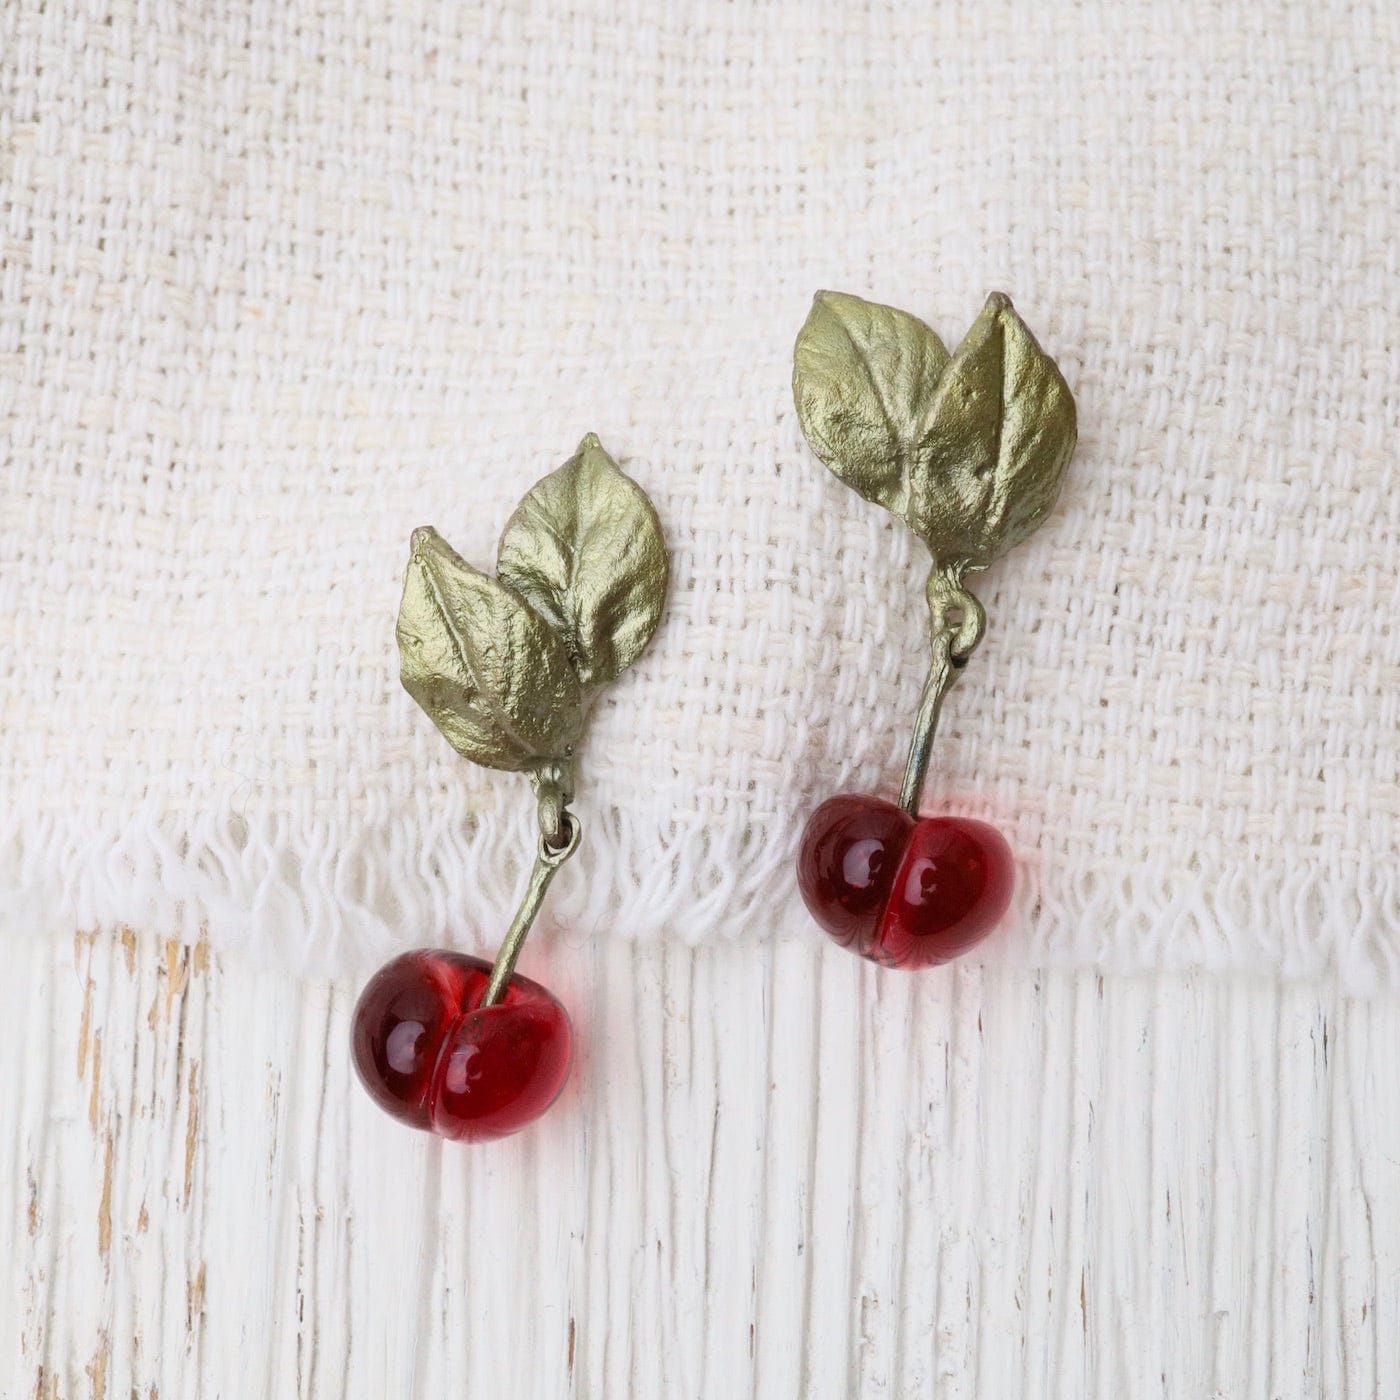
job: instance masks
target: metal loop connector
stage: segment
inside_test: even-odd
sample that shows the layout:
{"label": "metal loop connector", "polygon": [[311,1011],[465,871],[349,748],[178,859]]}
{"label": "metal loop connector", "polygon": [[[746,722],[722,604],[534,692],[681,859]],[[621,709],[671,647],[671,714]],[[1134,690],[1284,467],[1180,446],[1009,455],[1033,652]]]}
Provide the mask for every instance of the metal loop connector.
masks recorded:
{"label": "metal loop connector", "polygon": [[556,845],[543,835],[540,839],[537,859],[555,869],[569,859],[577,850],[581,840],[582,829],[580,821],[574,813],[564,809],[561,813],[561,817],[558,829],[564,838],[563,842]]}

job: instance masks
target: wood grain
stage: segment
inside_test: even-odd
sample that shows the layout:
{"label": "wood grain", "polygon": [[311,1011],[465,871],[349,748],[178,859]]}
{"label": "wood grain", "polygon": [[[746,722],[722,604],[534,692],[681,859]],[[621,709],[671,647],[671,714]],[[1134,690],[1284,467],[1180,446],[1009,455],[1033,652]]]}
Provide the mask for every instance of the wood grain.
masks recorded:
{"label": "wood grain", "polygon": [[583,1036],[580,1064],[568,1096],[534,1132],[483,1151],[432,1143],[378,1116],[352,1080],[344,1050],[352,987],[305,985],[129,935],[8,945],[0,1011],[12,1087],[0,1102],[0,1141],[11,1198],[0,1249],[12,1275],[0,1301],[8,1396],[146,1399],[225,1396],[757,1397],[1359,1397],[1400,1395],[1400,1006],[1352,1002],[1315,987],[1194,976],[1139,980],[968,970],[914,978],[882,974],[822,944],[645,950],[604,937],[540,940],[525,960],[569,1002]]}

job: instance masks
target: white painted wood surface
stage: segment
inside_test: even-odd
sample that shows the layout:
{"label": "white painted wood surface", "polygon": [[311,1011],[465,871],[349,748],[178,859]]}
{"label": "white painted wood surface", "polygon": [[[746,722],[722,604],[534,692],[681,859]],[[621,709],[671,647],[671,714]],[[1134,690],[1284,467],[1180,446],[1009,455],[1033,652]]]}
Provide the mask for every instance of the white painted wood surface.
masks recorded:
{"label": "white painted wood surface", "polygon": [[569,1001],[584,1037],[573,1088],[535,1133],[482,1150],[435,1143],[380,1117],[353,1083],[344,1048],[353,988],[301,985],[132,937],[7,945],[0,1022],[11,1087],[0,1102],[0,1144],[11,1203],[0,1244],[11,1276],[0,1300],[4,1394],[17,1397],[421,1397],[900,1397],[1393,1397],[1400,1393],[1400,1006],[1350,1002],[1325,989],[1199,976],[1138,980],[966,970],[917,978],[885,975],[821,943],[691,950],[540,942],[525,960]]}

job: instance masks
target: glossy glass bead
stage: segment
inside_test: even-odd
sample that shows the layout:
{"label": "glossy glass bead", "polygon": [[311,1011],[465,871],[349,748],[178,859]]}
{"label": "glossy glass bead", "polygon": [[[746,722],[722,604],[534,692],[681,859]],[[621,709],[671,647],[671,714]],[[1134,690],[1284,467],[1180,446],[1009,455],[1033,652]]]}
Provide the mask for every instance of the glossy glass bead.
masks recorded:
{"label": "glossy glass bead", "polygon": [[960,817],[923,817],[917,822],[895,804],[866,794],[842,794],[823,803],[808,821],[799,849],[798,880],[803,899],[816,921],[841,945],[883,965],[911,969],[944,963],[972,948],[990,932],[1008,908],[1014,884],[1012,855],[1001,833],[987,823]]}
{"label": "glossy glass bead", "polygon": [[360,1079],[375,1102],[398,1120],[452,1139],[476,1141],[510,1135],[541,1115],[560,1093],[567,1079],[571,1060],[571,1028],[565,1009],[542,985],[513,975],[499,1004],[480,1008],[492,965],[482,959],[448,951],[418,950],[394,958],[373,976],[357,1001],[352,1024],[352,1057]]}

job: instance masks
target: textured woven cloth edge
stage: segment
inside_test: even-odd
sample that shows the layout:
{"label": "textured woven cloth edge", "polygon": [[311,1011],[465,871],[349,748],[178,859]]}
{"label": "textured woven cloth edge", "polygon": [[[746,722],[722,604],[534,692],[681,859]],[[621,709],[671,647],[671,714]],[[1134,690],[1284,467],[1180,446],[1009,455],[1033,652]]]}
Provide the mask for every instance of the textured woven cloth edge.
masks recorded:
{"label": "textured woven cloth edge", "polygon": [[[306,976],[345,974],[418,944],[443,944],[490,955],[518,897],[535,835],[532,812],[522,803],[514,815],[475,815],[449,804],[428,821],[360,831],[349,842],[323,825],[248,821],[237,814],[206,818],[178,837],[154,812],[137,813],[125,826],[69,820],[22,821],[12,812],[0,837],[0,927],[54,936],[104,926],[128,926],[190,940],[205,936],[218,949]],[[1003,929],[972,958],[979,963],[1096,968],[1109,973],[1181,970],[1272,972],[1287,978],[1331,976],[1350,994],[1368,995],[1400,988],[1400,882],[1393,867],[1362,859],[1348,869],[1240,870],[1203,856],[1193,870],[1146,870],[1098,860],[1056,874],[1057,899],[1044,898],[1034,865],[1020,861],[1016,897]],[[797,828],[781,839],[709,827],[660,833],[616,811],[587,814],[583,847],[553,888],[538,938],[637,937],[637,928],[664,929],[690,945],[714,938],[822,937],[802,906],[792,874]],[[634,925],[616,923],[619,907],[630,909]]]}

